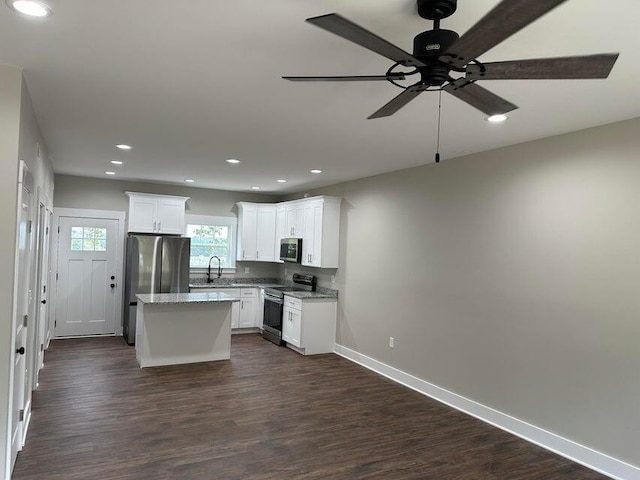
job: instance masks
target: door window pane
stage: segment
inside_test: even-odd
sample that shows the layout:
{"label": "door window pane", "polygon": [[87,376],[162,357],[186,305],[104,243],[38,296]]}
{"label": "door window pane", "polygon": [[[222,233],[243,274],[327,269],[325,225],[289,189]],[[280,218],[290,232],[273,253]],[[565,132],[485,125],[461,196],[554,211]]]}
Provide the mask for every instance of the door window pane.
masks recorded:
{"label": "door window pane", "polygon": [[71,227],[71,251],[106,251],[106,228],[84,227]]}

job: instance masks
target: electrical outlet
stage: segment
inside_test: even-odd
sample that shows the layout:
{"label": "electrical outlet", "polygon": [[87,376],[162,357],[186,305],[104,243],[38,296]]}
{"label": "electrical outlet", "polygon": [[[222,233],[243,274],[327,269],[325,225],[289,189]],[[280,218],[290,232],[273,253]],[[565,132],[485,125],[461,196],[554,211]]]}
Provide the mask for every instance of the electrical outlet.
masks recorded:
{"label": "electrical outlet", "polygon": [[331,283],[335,283],[335,275],[331,275]]}
{"label": "electrical outlet", "polygon": [[250,267],[245,267],[244,272],[246,274],[250,273]]}
{"label": "electrical outlet", "polygon": [[390,348],[394,348],[394,337],[389,337],[389,346]]}

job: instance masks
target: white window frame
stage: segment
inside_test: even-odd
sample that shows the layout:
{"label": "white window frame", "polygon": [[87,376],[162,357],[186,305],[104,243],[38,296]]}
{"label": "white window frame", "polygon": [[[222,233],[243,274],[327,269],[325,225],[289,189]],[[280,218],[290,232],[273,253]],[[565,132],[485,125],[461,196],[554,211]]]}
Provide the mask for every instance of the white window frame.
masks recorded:
{"label": "white window frame", "polygon": [[[229,247],[230,262],[231,266],[222,269],[222,273],[235,273],[236,269],[236,251],[237,217],[228,217],[203,215],[187,214],[185,217],[185,229],[184,234],[187,235],[187,229],[189,225],[228,226],[230,229],[230,249]],[[196,273],[202,273],[207,271],[207,267],[190,267],[190,271]],[[216,266],[214,265],[212,265],[212,269]]]}

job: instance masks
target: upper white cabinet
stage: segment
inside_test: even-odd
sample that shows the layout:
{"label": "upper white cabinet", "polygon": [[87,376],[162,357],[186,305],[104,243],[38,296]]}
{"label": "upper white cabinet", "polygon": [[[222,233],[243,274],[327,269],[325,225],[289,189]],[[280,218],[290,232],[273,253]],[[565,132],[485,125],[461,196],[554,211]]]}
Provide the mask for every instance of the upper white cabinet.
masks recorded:
{"label": "upper white cabinet", "polygon": [[242,202],[238,204],[238,237],[237,260],[244,261],[265,261],[272,262],[276,260],[275,254],[276,232],[276,217],[277,209],[275,205],[271,204],[254,204]]}
{"label": "upper white cabinet", "polygon": [[303,219],[304,205],[300,202],[285,202],[285,237],[282,238],[303,238]]}
{"label": "upper white cabinet", "polygon": [[339,254],[340,206],[342,199],[335,197],[320,196],[276,204],[258,204],[243,202],[238,203],[238,237],[237,260],[278,262],[280,257],[279,247],[281,238],[302,238],[302,265],[323,268],[338,268]]}
{"label": "upper white cabinet", "polygon": [[125,192],[129,199],[129,207],[128,232],[143,233],[171,234],[180,235],[184,234],[185,224],[185,214],[186,202],[189,197],[168,196],[130,192]]}
{"label": "upper white cabinet", "polygon": [[331,197],[318,197],[304,202],[302,246],[302,265],[323,268],[338,268],[339,258],[340,200],[339,198]]}
{"label": "upper white cabinet", "polygon": [[275,244],[274,257],[276,262],[283,263],[280,259],[280,240],[283,238],[287,238],[286,217],[286,208],[282,205],[278,205],[276,212],[276,229]]}

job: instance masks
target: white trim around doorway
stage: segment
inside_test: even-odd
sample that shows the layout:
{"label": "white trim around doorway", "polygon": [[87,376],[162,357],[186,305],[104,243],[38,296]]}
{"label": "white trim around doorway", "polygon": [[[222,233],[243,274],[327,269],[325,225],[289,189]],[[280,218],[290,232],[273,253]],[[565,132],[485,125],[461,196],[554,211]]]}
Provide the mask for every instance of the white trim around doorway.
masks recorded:
{"label": "white trim around doorway", "polygon": [[[58,259],[58,251],[60,218],[92,218],[118,220],[118,240],[116,248],[117,278],[117,282],[121,288],[118,288],[117,297],[117,305],[122,305],[124,285],[124,241],[126,233],[125,228],[125,222],[126,214],[122,211],[83,209],[54,207],[53,223],[52,228],[55,236],[55,240],[51,241],[51,277],[49,281],[51,286],[51,306],[57,305],[57,284],[56,279]],[[47,340],[47,345],[53,337],[56,308],[49,308],[49,337]],[[122,335],[122,319],[123,311],[120,307],[117,311],[115,336]]]}

